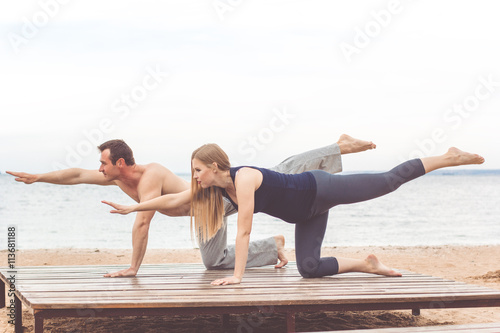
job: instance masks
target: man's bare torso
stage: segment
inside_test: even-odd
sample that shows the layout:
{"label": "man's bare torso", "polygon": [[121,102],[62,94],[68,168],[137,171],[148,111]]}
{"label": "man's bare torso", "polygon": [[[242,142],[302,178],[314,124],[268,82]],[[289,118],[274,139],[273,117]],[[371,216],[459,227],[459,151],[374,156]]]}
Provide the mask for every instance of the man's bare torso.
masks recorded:
{"label": "man's bare torso", "polygon": [[[138,181],[129,181],[131,182],[115,180],[115,184],[119,186],[124,192],[137,202],[141,202],[141,198],[146,192],[154,191],[158,194],[157,196],[182,192],[190,188],[190,183],[176,175],[172,171],[157,163],[151,163],[144,165],[138,165],[141,175]],[[189,215],[190,205],[188,204],[177,208],[161,211],[158,212],[170,216],[184,216]]]}

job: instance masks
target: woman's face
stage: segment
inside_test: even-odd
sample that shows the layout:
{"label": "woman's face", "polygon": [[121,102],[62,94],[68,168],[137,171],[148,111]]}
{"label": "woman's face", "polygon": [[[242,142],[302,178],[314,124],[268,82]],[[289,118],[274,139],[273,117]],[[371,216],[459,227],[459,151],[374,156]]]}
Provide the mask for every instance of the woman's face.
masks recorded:
{"label": "woman's face", "polygon": [[207,188],[212,186],[214,179],[215,175],[214,168],[206,165],[206,164],[195,158],[192,160],[193,176],[194,180],[198,182],[199,185],[203,188]]}

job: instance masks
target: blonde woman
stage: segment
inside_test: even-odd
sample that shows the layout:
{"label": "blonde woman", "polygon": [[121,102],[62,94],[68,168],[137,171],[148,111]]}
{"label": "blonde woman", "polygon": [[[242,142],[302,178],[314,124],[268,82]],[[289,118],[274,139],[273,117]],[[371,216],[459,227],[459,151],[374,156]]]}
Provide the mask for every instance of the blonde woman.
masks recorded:
{"label": "blonde woman", "polygon": [[297,268],[303,277],[312,278],[350,272],[363,272],[389,276],[401,276],[398,272],[385,266],[373,255],[369,255],[365,260],[331,257],[321,258],[320,251],[328,219],[329,209],[337,205],[353,203],[369,200],[390,193],[403,184],[436,169],[467,164],[483,164],[484,158],[476,154],[467,153],[452,147],[443,155],[411,160],[397,166],[388,172],[372,174],[335,175],[318,170],[292,175],[288,175],[257,167],[231,167],[227,155],[217,144],[207,144],[194,151],[191,158],[192,168],[192,176],[191,189],[179,194],[163,196],[134,206],[124,206],[106,202],[115,208],[112,213],[126,214],[133,211],[156,210],[191,202],[191,214],[197,234],[201,240],[211,239],[221,227],[224,212],[223,197],[229,199],[238,211],[234,275],[213,281],[212,285],[224,285],[241,283],[244,274],[248,252],[248,248],[254,213],[263,212],[295,225],[295,247]]}

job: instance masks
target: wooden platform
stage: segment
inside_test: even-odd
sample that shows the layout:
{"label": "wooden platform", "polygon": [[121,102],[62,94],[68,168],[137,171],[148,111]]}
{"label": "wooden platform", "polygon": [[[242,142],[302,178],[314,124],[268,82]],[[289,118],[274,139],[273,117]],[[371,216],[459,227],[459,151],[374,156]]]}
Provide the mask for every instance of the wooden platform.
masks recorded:
{"label": "wooden platform", "polygon": [[[275,269],[271,266],[260,268],[247,269],[243,284],[230,286],[211,286],[210,281],[228,275],[233,271],[207,271],[202,264],[181,264],[143,265],[135,278],[104,278],[103,274],[128,267],[124,266],[70,266],[18,267],[13,275],[7,268],[0,268],[0,288],[9,289],[9,276],[15,275],[16,323],[16,332],[22,332],[21,303],[33,312],[35,320],[35,332],[43,332],[43,319],[58,317],[91,317],[218,314],[231,314],[257,312],[266,313],[287,313],[287,331],[295,331],[295,312],[328,311],[398,310],[403,309],[413,310],[414,314],[419,314],[419,309],[438,308],[488,307],[500,305],[500,291],[425,275],[402,271],[403,277],[384,277],[360,273],[351,273],[317,279],[307,279],[301,278],[294,264],[290,263],[285,269]],[[0,297],[0,306],[11,301]]]}

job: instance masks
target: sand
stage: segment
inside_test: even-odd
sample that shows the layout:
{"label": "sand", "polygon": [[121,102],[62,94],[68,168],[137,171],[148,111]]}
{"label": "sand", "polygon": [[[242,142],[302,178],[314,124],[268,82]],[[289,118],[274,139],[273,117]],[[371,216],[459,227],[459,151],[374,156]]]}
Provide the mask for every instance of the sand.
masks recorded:
{"label": "sand", "polygon": [[[500,290],[500,245],[498,246],[450,246],[398,247],[336,247],[323,249],[323,255],[331,255],[342,257],[363,258],[370,253],[374,253],[388,266],[484,286]],[[310,331],[412,326],[500,322],[500,308],[465,308],[467,309],[421,310],[421,316],[412,316],[410,311],[390,311],[305,313],[296,315],[296,328],[300,331]],[[104,318],[88,319],[53,319],[44,321],[47,332],[221,332],[220,316],[176,316],[174,317],[131,317],[108,319]],[[17,252],[16,262],[17,266],[42,265],[83,265],[126,264],[130,262],[131,250],[85,249],[48,249],[46,250],[22,250]],[[285,330],[285,318],[280,315],[257,318],[260,324],[255,327],[243,327],[240,323],[253,319],[248,315],[230,315],[230,331],[251,332],[279,332]],[[165,250],[149,249],[144,260],[146,264],[192,262],[201,263],[199,251],[195,249],[183,250]],[[13,327],[9,324],[5,309],[0,310],[0,332],[14,332]],[[23,312],[23,324],[26,332],[33,332],[33,316],[27,311]],[[0,250],[1,266],[5,266],[8,252]],[[294,250],[287,250],[288,257],[294,261]]]}

